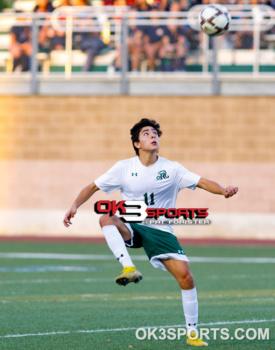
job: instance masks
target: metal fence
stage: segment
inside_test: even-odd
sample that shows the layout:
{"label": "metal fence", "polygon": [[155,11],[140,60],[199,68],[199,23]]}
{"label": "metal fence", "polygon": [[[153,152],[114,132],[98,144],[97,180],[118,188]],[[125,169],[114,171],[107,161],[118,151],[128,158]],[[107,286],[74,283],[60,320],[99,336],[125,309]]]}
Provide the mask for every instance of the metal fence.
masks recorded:
{"label": "metal fence", "polygon": [[219,93],[218,72],[233,75],[244,73],[249,74],[253,77],[268,74],[275,76],[275,10],[265,5],[227,5],[232,17],[230,29],[227,33],[219,37],[210,38],[199,30],[198,15],[203,6],[195,6],[187,12],[179,12],[175,6],[174,11],[166,12],[153,11],[147,12],[136,12],[128,8],[116,6],[94,7],[60,7],[52,13],[40,13],[0,14],[0,76],[12,79],[15,76],[23,79],[30,78],[31,93],[37,93],[37,82],[39,78],[59,77],[68,80],[77,75],[87,78],[105,75],[106,77],[120,79],[120,92],[126,94],[128,90],[128,79],[132,76],[138,78],[149,74],[152,80],[165,76],[187,76],[194,73],[198,77],[212,76],[213,82],[213,93]]}

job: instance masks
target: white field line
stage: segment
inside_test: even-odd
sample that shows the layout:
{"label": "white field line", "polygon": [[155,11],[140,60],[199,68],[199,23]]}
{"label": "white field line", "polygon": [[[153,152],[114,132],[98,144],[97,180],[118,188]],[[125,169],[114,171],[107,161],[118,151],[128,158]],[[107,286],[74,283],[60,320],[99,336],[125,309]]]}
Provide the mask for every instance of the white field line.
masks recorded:
{"label": "white field line", "polygon": [[[77,282],[88,283],[109,282],[113,282],[112,278],[85,278],[81,279],[42,279],[22,280],[4,280],[0,281],[0,285],[3,284],[17,284],[15,283],[24,284],[36,284],[49,283],[62,283],[66,282],[68,283]],[[146,283],[147,281],[156,280],[174,280],[174,278],[169,276],[165,277],[146,277]]]}
{"label": "white field line", "polygon": [[[150,326],[130,327],[126,328],[104,329],[88,330],[66,331],[61,331],[41,333],[16,334],[12,334],[8,335],[0,336],[0,338],[17,338],[24,337],[41,336],[65,334],[84,333],[89,333],[112,332],[116,332],[123,331],[136,330],[140,328],[148,329],[151,328],[175,328],[184,327],[184,325],[180,324],[182,325],[176,325],[154,326]],[[209,323],[202,323],[198,325],[200,326],[211,326],[222,325],[241,324],[262,323],[271,322],[275,322],[275,319],[271,319],[269,320],[254,320],[232,321],[225,321]]]}
{"label": "white field line", "polygon": [[[65,279],[43,279],[9,280],[0,280],[0,285],[17,284],[36,284],[57,283],[96,283],[100,282],[102,283],[106,282],[107,283],[112,282],[112,278],[108,277],[106,278],[99,278]],[[231,275],[233,276],[227,275],[225,276],[213,275],[202,276],[199,278],[216,279],[228,278],[233,279],[254,279],[256,275],[243,274],[241,275]],[[171,281],[175,278],[171,276],[166,276],[160,277],[148,277],[144,278],[146,282],[151,281]],[[256,277],[259,278],[272,278],[275,276],[271,274],[262,274]]]}
{"label": "white field line", "polygon": [[92,272],[97,271],[100,269],[98,268],[93,267],[75,266],[33,266],[29,267],[0,267],[0,273],[3,272],[17,272],[21,273],[30,272],[39,272],[37,273],[46,272]]}
{"label": "white field line", "polygon": [[190,257],[192,258],[188,258],[192,263],[195,262],[210,262],[229,263],[275,263],[275,258],[243,258],[237,257],[239,258],[231,257]]}
{"label": "white field line", "polygon": [[[106,301],[119,301],[140,300],[181,300],[181,296],[174,296],[176,297],[168,296],[136,296],[123,297],[117,298],[114,300],[111,294],[83,294],[79,297],[86,298],[95,298]],[[271,301],[275,300],[275,298],[273,297],[264,297],[260,298],[250,297],[244,297],[238,296],[240,302],[241,301]],[[66,299],[62,299],[58,298],[59,303],[60,302],[68,302],[71,300]],[[1,300],[0,298],[0,303],[9,303],[14,301]],[[222,295],[218,296],[215,297],[224,299]],[[204,300],[209,298],[201,297],[200,300]],[[29,301],[23,301],[26,302],[31,302]]]}
{"label": "white field line", "polygon": [[[0,253],[0,258],[36,259],[64,260],[113,260],[115,259],[113,255],[105,255],[83,254],[67,254],[45,253]],[[245,258],[237,257],[239,258],[231,257],[189,257],[190,262],[208,262],[231,263],[275,263],[275,258],[255,258],[253,257],[249,258]],[[132,255],[133,260],[147,261],[149,259],[145,256],[136,256]]]}
{"label": "white field line", "polygon": [[[104,255],[82,254],[68,254],[46,253],[0,253],[0,258],[8,258],[29,259],[40,259],[61,260],[114,260],[115,258],[114,256],[110,255]],[[138,255],[137,260],[149,260],[144,256],[139,256]]]}
{"label": "white field line", "polygon": [[[242,274],[238,275],[228,275],[224,276],[218,275],[214,275],[200,276],[200,278],[202,278],[204,277],[208,279],[227,279],[228,281],[228,278],[233,279],[255,279],[255,274]],[[259,274],[261,275],[257,275],[257,279],[262,278],[274,278],[274,274]]]}

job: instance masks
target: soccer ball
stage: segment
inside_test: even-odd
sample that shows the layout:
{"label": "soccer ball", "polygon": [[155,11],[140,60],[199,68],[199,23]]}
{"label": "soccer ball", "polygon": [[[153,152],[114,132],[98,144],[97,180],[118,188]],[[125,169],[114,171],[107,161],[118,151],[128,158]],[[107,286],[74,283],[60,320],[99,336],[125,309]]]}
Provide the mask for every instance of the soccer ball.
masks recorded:
{"label": "soccer ball", "polygon": [[204,8],[200,13],[198,18],[200,27],[205,33],[211,36],[218,36],[223,34],[229,29],[231,17],[229,12],[225,6],[214,4],[213,5],[209,5]]}

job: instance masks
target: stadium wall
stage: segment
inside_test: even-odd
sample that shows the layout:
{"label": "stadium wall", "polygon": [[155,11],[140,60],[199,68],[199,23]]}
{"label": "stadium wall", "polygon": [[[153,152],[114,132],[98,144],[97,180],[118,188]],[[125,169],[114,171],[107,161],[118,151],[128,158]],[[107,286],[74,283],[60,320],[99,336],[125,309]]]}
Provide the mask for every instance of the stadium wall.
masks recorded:
{"label": "stadium wall", "polygon": [[218,182],[224,186],[235,185],[240,187],[238,195],[227,200],[198,189],[194,192],[186,189],[179,194],[177,207],[200,207],[209,208],[209,218],[213,224],[205,226],[175,226],[175,233],[182,237],[204,237],[274,239],[275,215],[275,192],[273,182],[275,171],[275,115],[275,99],[271,97],[198,97],[94,97],[30,96],[24,97],[6,96],[0,98],[0,236],[14,236],[21,235],[96,236],[101,235],[97,216],[93,211],[93,203],[97,200],[106,198],[119,200],[119,193],[108,196],[98,191],[91,200],[80,208],[73,226],[67,229],[62,225],[63,217],[73,200],[82,188],[113,165],[118,160],[134,156],[134,152],[130,141],[129,128],[142,117],[153,118],[160,122],[162,131],[160,155],[171,160],[178,161],[191,171]]}

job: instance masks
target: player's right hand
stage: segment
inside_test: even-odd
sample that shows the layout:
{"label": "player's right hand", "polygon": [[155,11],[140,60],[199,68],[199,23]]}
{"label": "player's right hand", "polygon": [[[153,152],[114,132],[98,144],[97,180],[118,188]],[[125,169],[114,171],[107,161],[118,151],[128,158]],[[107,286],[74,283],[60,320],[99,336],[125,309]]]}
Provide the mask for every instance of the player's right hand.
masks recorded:
{"label": "player's right hand", "polygon": [[73,207],[73,208],[70,209],[66,214],[64,218],[63,223],[65,227],[70,227],[68,226],[72,225],[71,219],[74,217],[77,211],[77,209]]}

